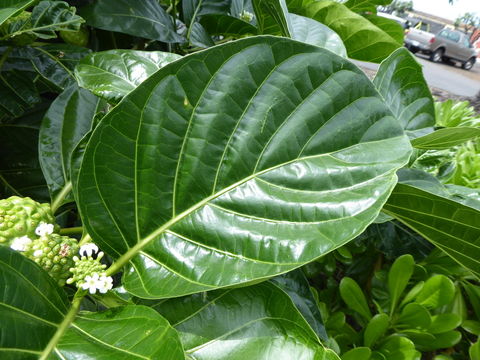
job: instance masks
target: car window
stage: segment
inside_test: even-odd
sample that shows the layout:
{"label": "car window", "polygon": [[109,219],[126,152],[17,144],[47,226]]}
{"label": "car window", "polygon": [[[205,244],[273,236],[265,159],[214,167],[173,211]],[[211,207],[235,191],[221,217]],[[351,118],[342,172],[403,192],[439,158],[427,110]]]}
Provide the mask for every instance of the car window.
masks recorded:
{"label": "car window", "polygon": [[450,33],[446,30],[441,31],[438,35],[438,36],[446,38],[448,38],[448,33]]}
{"label": "car window", "polygon": [[467,47],[468,48],[470,47],[470,43],[468,39],[469,38],[464,38],[463,41],[463,46]]}
{"label": "car window", "polygon": [[460,35],[458,33],[454,32],[449,32],[448,35],[448,39],[455,42],[459,42],[460,38]]}

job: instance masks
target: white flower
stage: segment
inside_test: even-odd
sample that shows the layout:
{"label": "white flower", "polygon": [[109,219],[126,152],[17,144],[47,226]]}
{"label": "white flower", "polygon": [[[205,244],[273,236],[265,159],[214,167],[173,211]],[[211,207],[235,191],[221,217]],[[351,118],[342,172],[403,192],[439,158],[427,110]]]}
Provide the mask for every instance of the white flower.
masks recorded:
{"label": "white flower", "polygon": [[83,256],[90,257],[94,254],[97,253],[99,249],[98,246],[92,243],[88,243],[86,244],[81,246],[79,252],[80,256]]}
{"label": "white flower", "polygon": [[35,230],[35,234],[39,236],[42,236],[52,234],[54,230],[54,226],[53,224],[49,224],[44,222],[40,222],[40,223]]}
{"label": "white flower", "polygon": [[81,286],[83,290],[89,290],[90,294],[94,294],[101,286],[102,285],[99,280],[99,276],[96,272],[91,276],[86,276],[84,280],[84,282]]}
{"label": "white flower", "polygon": [[27,236],[22,236],[24,237],[20,237],[14,238],[14,239],[10,246],[13,250],[20,251],[26,251],[27,246],[31,244],[32,242],[32,240]]}
{"label": "white flower", "polygon": [[43,251],[41,250],[36,250],[35,252],[34,250],[33,256],[35,257],[39,257],[43,255]]}
{"label": "white flower", "polygon": [[99,280],[99,283],[100,287],[98,287],[100,293],[105,293],[113,287],[113,278],[110,276],[108,276],[102,275]]}

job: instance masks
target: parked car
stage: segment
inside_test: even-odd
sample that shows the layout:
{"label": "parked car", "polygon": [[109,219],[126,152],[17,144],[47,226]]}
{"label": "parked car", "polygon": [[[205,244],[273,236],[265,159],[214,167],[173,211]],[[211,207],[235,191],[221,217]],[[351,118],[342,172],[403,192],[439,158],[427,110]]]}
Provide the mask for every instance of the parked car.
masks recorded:
{"label": "parked car", "polygon": [[447,62],[452,60],[460,62],[465,70],[469,70],[473,67],[476,61],[477,54],[467,35],[462,32],[445,28],[435,35],[427,31],[413,27],[408,32],[405,38],[405,46],[414,53],[419,52],[429,55],[431,61],[438,62],[442,61]]}

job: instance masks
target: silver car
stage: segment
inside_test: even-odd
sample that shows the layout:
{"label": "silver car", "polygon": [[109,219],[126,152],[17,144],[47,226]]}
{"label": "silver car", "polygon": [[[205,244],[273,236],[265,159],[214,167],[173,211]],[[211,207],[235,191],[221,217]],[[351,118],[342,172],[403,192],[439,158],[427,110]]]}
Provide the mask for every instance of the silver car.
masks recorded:
{"label": "silver car", "polygon": [[406,46],[413,52],[420,52],[430,55],[430,60],[437,62],[443,61],[447,62],[452,60],[460,62],[465,70],[469,70],[473,67],[476,61],[476,52],[467,35],[459,31],[447,29],[443,29],[436,35],[423,32],[422,36],[419,36],[413,31],[406,36],[405,41]]}

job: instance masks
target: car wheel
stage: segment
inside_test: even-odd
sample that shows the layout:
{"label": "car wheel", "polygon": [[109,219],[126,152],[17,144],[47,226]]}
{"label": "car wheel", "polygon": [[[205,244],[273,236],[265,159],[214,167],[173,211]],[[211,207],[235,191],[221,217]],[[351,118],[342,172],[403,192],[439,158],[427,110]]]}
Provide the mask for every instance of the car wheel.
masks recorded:
{"label": "car wheel", "polygon": [[472,58],[470,59],[466,62],[462,64],[462,68],[466,70],[471,70],[473,67],[475,63],[475,59]]}
{"label": "car wheel", "polygon": [[437,63],[442,61],[443,56],[444,52],[444,50],[442,49],[436,49],[430,56],[430,60]]}

